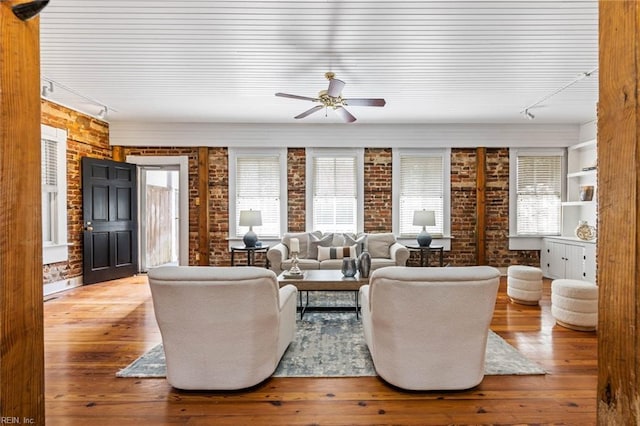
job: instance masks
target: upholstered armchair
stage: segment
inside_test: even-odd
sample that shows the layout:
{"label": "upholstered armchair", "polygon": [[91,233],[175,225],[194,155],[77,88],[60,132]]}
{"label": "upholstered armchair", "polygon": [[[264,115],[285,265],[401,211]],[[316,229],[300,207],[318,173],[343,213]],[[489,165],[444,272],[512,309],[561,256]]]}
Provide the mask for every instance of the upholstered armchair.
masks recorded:
{"label": "upholstered armchair", "polygon": [[426,268],[390,267],[379,269],[372,273],[369,284],[361,287],[360,292],[363,326],[365,337],[377,373],[387,382],[398,387],[410,390],[451,390],[471,388],[479,384],[484,376],[484,361],[489,328],[493,313],[499,284],[499,270],[486,266]]}
{"label": "upholstered armchair", "polygon": [[259,267],[210,267],[181,266],[177,267],[161,267],[149,270],[148,276],[156,319],[160,329],[166,358],[167,380],[175,388],[193,390],[232,390],[250,387],[263,381],[273,373],[286,349],[294,337],[297,289],[291,284],[280,288],[274,272]]}

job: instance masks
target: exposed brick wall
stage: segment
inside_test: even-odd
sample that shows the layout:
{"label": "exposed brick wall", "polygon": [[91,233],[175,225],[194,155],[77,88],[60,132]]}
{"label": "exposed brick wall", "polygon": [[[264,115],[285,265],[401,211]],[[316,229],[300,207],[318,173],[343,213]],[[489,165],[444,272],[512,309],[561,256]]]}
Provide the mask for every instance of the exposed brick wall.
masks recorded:
{"label": "exposed brick wall", "polygon": [[[82,276],[82,218],[81,157],[112,159],[112,149],[109,143],[109,124],[56,104],[42,101],[42,123],[68,131],[68,225],[70,246],[69,261],[43,266],[44,283]],[[210,265],[228,265],[230,258],[227,239],[229,235],[228,148],[209,148],[208,194],[198,194],[198,147],[124,147],[124,155],[157,156],[189,156],[189,264],[197,264],[196,257],[198,250],[198,207],[195,203],[196,197],[208,197],[210,221]],[[509,154],[507,148],[487,149],[486,199],[487,203],[487,264],[500,267],[516,264],[539,265],[539,251],[509,251],[508,246],[508,202]],[[445,262],[454,265],[476,265],[475,225],[476,194],[475,190],[476,168],[476,150],[472,148],[453,148],[451,160],[451,212],[452,250],[445,253]],[[364,155],[365,195],[365,232],[392,232],[392,148],[367,148]],[[288,230],[296,232],[305,230],[306,199],[305,190],[306,169],[304,148],[289,148],[287,155],[288,203]],[[417,257],[413,256],[409,263],[417,263]]]}
{"label": "exposed brick wall", "polygon": [[459,266],[476,265],[476,257],[475,229],[476,225],[476,149],[452,149],[451,156],[451,233],[453,238],[451,242],[451,251],[445,254],[445,262]]}
{"label": "exposed brick wall", "polygon": [[392,150],[389,148],[367,148],[364,152],[364,231],[369,233],[380,232],[392,232]]}
{"label": "exposed brick wall", "polygon": [[305,196],[306,192],[306,157],[304,148],[289,148],[287,155],[287,175],[288,187],[287,191],[288,207],[288,230],[283,230],[283,232],[304,232],[306,220],[306,200]]}
{"label": "exposed brick wall", "polygon": [[83,247],[83,232],[81,170],[81,157],[89,157],[103,159],[111,159],[111,149],[109,145],[109,130],[108,123],[48,101],[42,100],[41,105],[41,122],[52,127],[67,130],[67,203],[68,209],[67,214],[69,250],[69,261],[43,265],[43,280],[44,284],[81,276],[83,265],[82,251]]}

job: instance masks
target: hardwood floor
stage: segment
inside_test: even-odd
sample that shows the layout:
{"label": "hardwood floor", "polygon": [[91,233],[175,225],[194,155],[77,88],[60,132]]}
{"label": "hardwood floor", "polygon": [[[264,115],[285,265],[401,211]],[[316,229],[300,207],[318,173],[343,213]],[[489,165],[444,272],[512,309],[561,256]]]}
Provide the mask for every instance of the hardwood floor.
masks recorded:
{"label": "hardwood floor", "polygon": [[571,331],[555,325],[550,313],[550,283],[546,280],[544,297],[539,307],[512,304],[507,300],[505,278],[501,283],[492,329],[527,356],[544,367],[549,374],[536,376],[486,376],[478,387],[463,392],[406,392],[391,387],[375,377],[359,378],[272,378],[250,390],[233,392],[187,392],[174,390],[162,379],[128,379],[115,377],[115,372],[161,341],[155,321],[146,276],[138,276],[74,289],[54,296],[44,304],[46,419],[47,425],[157,425],[172,424],[195,425],[340,425],[555,424],[588,425],[596,423],[597,340],[596,333]]}

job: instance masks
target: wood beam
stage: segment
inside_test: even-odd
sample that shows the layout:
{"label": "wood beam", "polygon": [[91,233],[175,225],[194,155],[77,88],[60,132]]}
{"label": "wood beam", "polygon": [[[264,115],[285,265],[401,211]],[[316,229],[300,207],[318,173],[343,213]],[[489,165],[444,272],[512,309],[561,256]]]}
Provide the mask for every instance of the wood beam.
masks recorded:
{"label": "wood beam", "polygon": [[112,146],[112,157],[113,161],[121,162],[125,162],[124,146]]}
{"label": "wood beam", "polygon": [[208,147],[200,147],[198,150],[198,191],[199,195],[198,222],[198,256],[197,265],[208,266],[210,263],[210,219],[209,196],[209,151]]}
{"label": "wood beam", "polygon": [[638,103],[638,90],[640,83],[640,3],[635,0],[601,1],[599,20],[599,85],[598,128],[598,211],[597,282],[599,286],[599,313],[598,336],[599,369],[597,395],[598,425],[627,424],[640,424],[640,332],[640,233],[640,188],[639,184],[640,174],[640,109]]}
{"label": "wood beam", "polygon": [[43,320],[42,242],[40,155],[40,79],[39,18],[23,22],[12,13],[10,4],[3,2],[0,6],[0,159],[0,247],[0,418],[1,422],[44,424],[44,353]]}
{"label": "wood beam", "polygon": [[486,265],[486,147],[478,147],[476,150],[476,230],[475,234],[476,254],[476,263],[479,265]]}

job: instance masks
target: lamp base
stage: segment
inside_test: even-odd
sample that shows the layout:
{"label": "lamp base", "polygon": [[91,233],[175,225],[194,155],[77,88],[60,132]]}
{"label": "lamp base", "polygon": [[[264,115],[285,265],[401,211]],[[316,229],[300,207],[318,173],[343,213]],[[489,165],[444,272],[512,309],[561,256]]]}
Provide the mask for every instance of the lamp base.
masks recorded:
{"label": "lamp base", "polygon": [[258,240],[258,236],[257,235],[254,231],[250,229],[243,237],[243,241],[246,247],[256,247],[256,244]]}
{"label": "lamp base", "polygon": [[430,234],[423,228],[423,229],[417,236],[417,241],[420,247],[429,247],[432,241],[432,238]]}

